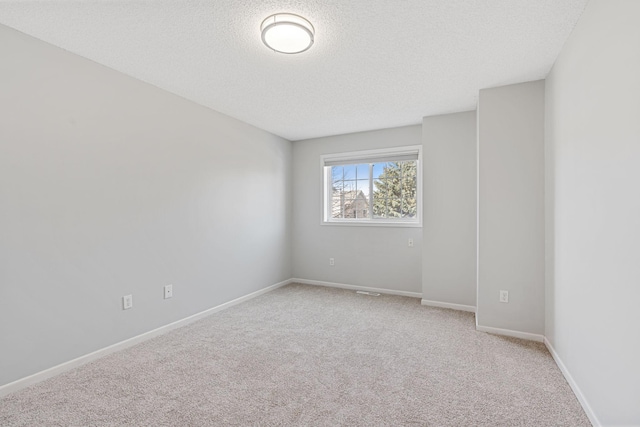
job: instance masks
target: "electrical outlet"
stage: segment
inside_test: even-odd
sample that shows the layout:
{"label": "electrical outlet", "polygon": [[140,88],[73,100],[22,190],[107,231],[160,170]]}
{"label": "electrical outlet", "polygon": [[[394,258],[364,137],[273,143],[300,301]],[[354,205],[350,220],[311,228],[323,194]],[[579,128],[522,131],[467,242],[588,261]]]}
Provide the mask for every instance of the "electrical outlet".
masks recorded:
{"label": "electrical outlet", "polygon": [[123,296],[123,310],[131,309],[133,304],[132,299],[132,295],[125,295],[127,296]]}
{"label": "electrical outlet", "polygon": [[335,261],[334,258],[329,258],[329,264],[330,266],[334,266],[335,265]]}
{"label": "electrical outlet", "polygon": [[501,290],[499,294],[500,295],[499,299],[501,303],[508,303],[508,291],[504,290]]}
{"label": "electrical outlet", "polygon": [[408,247],[412,247],[414,246],[414,242],[412,238],[409,238],[408,241]]}
{"label": "electrical outlet", "polygon": [[164,299],[172,298],[173,295],[172,286],[171,284],[164,286]]}

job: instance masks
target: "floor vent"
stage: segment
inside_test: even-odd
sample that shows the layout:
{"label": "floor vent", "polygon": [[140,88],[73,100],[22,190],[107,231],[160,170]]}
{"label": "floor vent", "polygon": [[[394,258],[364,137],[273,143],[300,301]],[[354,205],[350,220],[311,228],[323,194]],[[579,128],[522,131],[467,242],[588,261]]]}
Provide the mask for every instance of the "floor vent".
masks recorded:
{"label": "floor vent", "polygon": [[372,296],[380,296],[380,293],[364,291],[356,291],[357,294]]}

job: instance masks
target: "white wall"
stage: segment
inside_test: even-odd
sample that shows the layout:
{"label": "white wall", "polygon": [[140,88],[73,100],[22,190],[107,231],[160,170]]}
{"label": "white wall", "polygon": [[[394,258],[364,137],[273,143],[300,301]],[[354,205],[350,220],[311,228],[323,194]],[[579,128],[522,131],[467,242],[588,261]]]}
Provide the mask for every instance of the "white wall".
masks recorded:
{"label": "white wall", "polygon": [[[478,283],[477,326],[504,329],[531,334],[543,335],[544,331],[544,135],[544,81],[532,82],[481,90],[479,95],[478,116],[479,189],[478,194]],[[499,290],[509,291],[509,303],[499,303]]]}
{"label": "white wall", "polygon": [[477,220],[476,125],[476,111],[424,117],[422,128],[424,168],[424,201],[422,283],[423,299],[432,301],[476,307],[477,253],[477,233],[476,224]]}
{"label": "white wall", "polygon": [[[291,277],[291,191],[291,143],[282,139],[0,25],[0,280],[0,385],[34,373],[260,289]],[[122,311],[121,296],[133,294],[134,309]],[[174,299],[163,300],[163,285],[174,284]]]}
{"label": "white wall", "polygon": [[554,262],[547,265],[546,312],[546,335],[600,423],[607,426],[640,426],[640,205],[640,2],[635,0],[591,0],[553,67],[546,84],[547,216],[547,254]]}
{"label": "white wall", "polygon": [[[421,144],[421,125],[298,141],[293,143],[293,193],[294,213],[293,236],[293,274],[295,278],[400,291],[421,293],[421,274],[422,228],[333,225],[321,225],[323,184],[320,156],[326,154]],[[335,258],[335,266],[328,266],[330,257]],[[408,238],[414,239],[414,247],[408,247]]]}

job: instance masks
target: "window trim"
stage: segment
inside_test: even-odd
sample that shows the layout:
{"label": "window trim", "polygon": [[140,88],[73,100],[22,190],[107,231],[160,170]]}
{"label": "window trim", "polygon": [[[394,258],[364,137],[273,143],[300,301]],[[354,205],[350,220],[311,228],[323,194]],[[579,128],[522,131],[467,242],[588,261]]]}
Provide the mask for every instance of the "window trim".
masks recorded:
{"label": "window trim", "polygon": [[[378,149],[324,154],[320,156],[320,164],[322,188],[321,195],[321,225],[352,226],[397,227],[422,227],[423,212],[422,173],[422,145],[411,145]],[[328,201],[328,196],[331,192],[331,183],[327,174],[328,168],[339,162],[345,161],[349,164],[368,163],[376,159],[383,161],[392,158],[397,158],[417,154],[417,179],[416,187],[417,201],[417,218],[409,220],[401,219],[387,219],[383,218],[373,219],[366,218],[334,219],[330,218],[330,205]]]}

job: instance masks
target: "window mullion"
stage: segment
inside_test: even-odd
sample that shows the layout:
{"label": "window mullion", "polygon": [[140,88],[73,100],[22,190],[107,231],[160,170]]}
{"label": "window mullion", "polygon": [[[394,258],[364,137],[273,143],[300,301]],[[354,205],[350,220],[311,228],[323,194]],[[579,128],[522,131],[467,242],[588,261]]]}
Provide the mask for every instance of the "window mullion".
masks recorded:
{"label": "window mullion", "polygon": [[402,220],[403,216],[404,194],[404,172],[403,165],[404,165],[401,161],[399,164],[398,162],[400,169],[400,180],[399,184],[400,188],[400,217]]}
{"label": "window mullion", "polygon": [[373,219],[373,163],[369,163],[369,219]]}
{"label": "window mullion", "polygon": [[326,167],[326,165],[323,169],[324,177],[324,191],[325,215],[326,221],[330,221],[332,219],[331,210],[333,200],[332,183],[331,173],[332,167]]}

